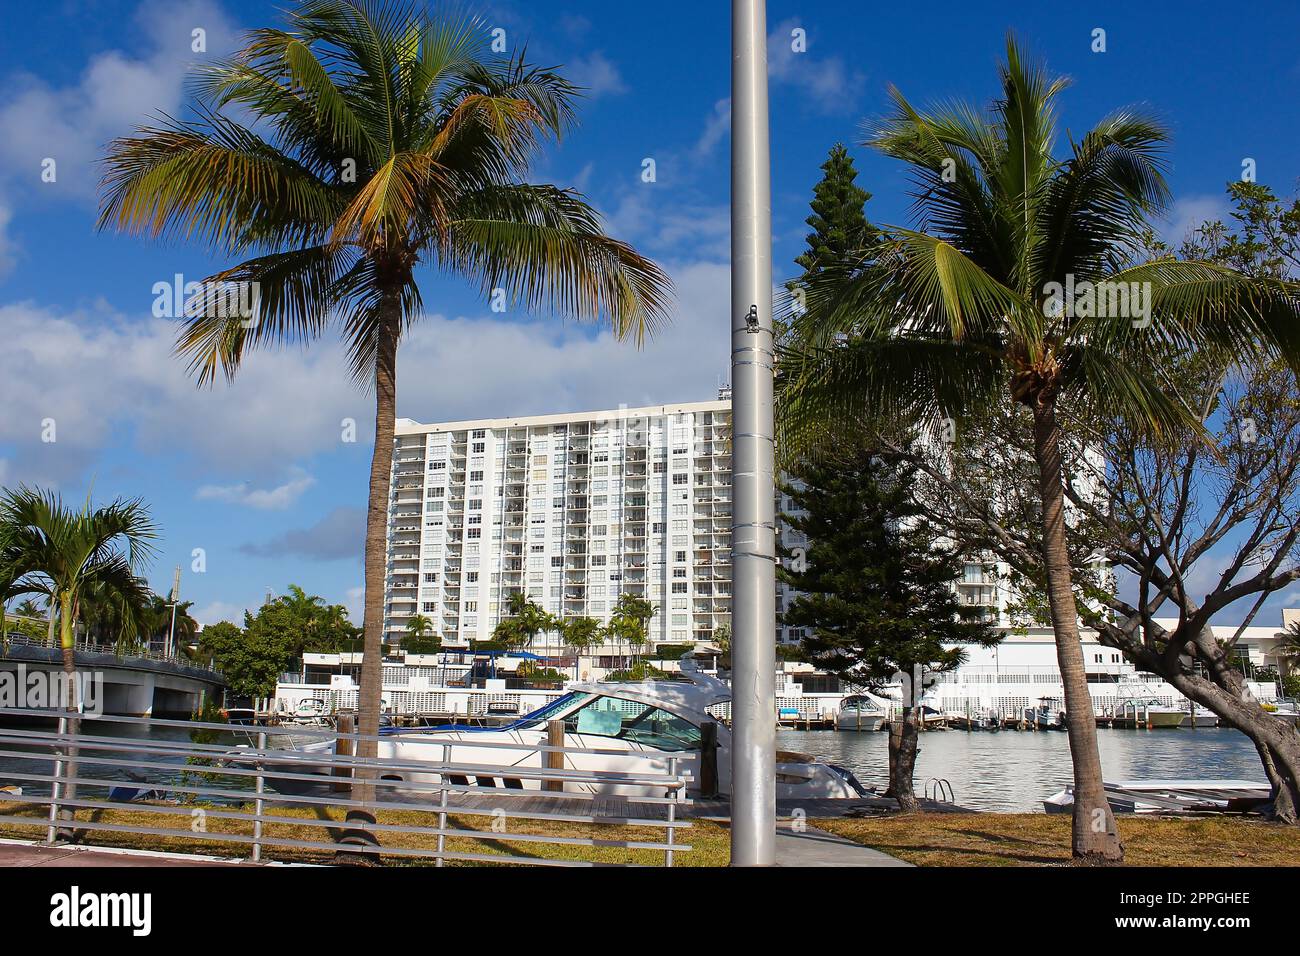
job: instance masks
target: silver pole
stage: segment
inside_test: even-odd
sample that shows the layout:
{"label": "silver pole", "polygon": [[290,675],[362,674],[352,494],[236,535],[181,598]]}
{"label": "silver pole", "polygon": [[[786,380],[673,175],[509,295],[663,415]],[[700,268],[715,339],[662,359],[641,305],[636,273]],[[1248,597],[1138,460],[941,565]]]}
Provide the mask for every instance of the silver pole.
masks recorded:
{"label": "silver pole", "polygon": [[765,0],[732,0],[732,255],[733,551],[733,728],[731,861],[733,866],[759,866],[775,864],[775,575],[771,217]]}

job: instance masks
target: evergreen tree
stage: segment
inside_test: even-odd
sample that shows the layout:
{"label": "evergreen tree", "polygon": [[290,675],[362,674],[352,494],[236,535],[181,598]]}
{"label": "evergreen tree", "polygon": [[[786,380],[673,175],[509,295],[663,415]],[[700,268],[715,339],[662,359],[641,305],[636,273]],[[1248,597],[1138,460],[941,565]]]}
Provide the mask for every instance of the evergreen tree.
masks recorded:
{"label": "evergreen tree", "polygon": [[795,512],[785,516],[790,528],[808,537],[807,549],[786,551],[777,576],[799,592],[782,616],[784,625],[809,629],[803,644],[807,659],[857,686],[878,687],[904,674],[901,718],[890,730],[890,791],[904,811],[919,809],[912,782],[920,717],[920,688],[916,679],[923,667],[933,672],[954,669],[966,659],[963,644],[995,645],[1001,637],[977,610],[960,604],[954,585],[964,568],[960,559],[940,538],[913,496],[915,467],[865,449],[846,449],[837,459],[797,465],[783,491],[793,502]]}
{"label": "evergreen tree", "polygon": [[872,241],[875,231],[868,221],[865,212],[865,205],[872,195],[855,184],[857,174],[852,158],[843,144],[836,144],[830,151],[827,161],[821,167],[825,175],[814,188],[814,197],[811,203],[812,213],[805,221],[814,230],[805,238],[809,249],[794,260],[803,269],[803,279],[829,266],[842,262]]}

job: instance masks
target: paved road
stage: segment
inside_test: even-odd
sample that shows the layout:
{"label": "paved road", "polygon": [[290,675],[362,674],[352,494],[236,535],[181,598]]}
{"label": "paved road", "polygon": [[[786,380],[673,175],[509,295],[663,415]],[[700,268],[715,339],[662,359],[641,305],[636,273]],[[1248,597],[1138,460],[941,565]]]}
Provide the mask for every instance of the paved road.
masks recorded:
{"label": "paved road", "polygon": [[123,851],[62,846],[49,846],[11,842],[0,843],[0,867],[133,867],[137,868],[168,867],[249,866],[254,864],[222,861],[201,857],[186,858],[175,854],[157,854],[140,851]]}

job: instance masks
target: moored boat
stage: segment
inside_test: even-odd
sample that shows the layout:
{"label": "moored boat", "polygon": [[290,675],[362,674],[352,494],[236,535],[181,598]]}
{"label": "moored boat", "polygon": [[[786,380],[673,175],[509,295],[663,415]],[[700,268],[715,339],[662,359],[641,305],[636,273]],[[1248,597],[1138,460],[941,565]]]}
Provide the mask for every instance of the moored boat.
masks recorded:
{"label": "moored boat", "polygon": [[863,731],[874,732],[883,729],[888,719],[887,711],[884,702],[868,694],[856,694],[845,698],[836,715],[836,728],[842,731]]}
{"label": "moored boat", "polygon": [[[384,780],[417,785],[410,792],[432,799],[434,794],[426,788],[443,784],[443,773],[435,767],[420,768],[420,761],[472,767],[474,786],[539,790],[543,781],[520,773],[542,770],[544,753],[534,748],[547,746],[549,725],[557,721],[563,724],[563,747],[599,753],[564,753],[565,770],[606,771],[634,776],[637,772],[663,772],[673,758],[700,758],[708,723],[717,740],[717,790],[724,795],[731,791],[731,731],[710,712],[731,701],[731,690],[725,683],[684,667],[679,680],[574,683],[562,697],[529,714],[498,727],[456,725],[415,729],[393,728],[382,733],[378,757],[396,765],[381,774]],[[859,798],[867,793],[851,772],[810,754],[780,752],[775,766],[777,798]],[[301,748],[302,760],[294,763],[293,772],[320,780],[271,780],[272,786],[287,793],[314,793],[337,782],[328,764],[313,765],[306,756],[329,753],[333,743],[326,741]],[[625,796],[650,795],[643,786],[610,780],[599,783],[575,782],[566,785],[577,791]],[[470,775],[446,773],[446,782],[456,786],[470,786]],[[690,792],[697,793],[700,783],[699,766],[681,768],[692,773]]]}

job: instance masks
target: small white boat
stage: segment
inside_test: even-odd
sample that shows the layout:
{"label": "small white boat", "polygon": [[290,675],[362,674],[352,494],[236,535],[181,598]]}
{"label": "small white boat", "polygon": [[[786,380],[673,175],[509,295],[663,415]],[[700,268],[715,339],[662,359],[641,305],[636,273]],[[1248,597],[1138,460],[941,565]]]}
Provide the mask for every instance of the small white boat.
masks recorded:
{"label": "small white boat", "polygon": [[888,718],[886,709],[878,699],[866,694],[856,694],[845,698],[842,702],[836,716],[836,728],[841,731],[864,731],[873,732],[881,730],[887,722]]}
{"label": "small white boat", "polygon": [[22,787],[18,786],[5,786],[0,788],[0,799],[21,797],[23,793]]}
{"label": "small white boat", "polygon": [[291,714],[290,722],[295,725],[321,727],[329,725],[327,704],[324,700],[317,698],[304,698],[296,705]]}
{"label": "small white boat", "polygon": [[1040,729],[1055,730],[1065,730],[1065,713],[1061,699],[1053,697],[1044,697],[1039,699],[1035,706],[1024,708],[1023,715],[1025,722]]}
{"label": "small white boat", "polygon": [[[1137,780],[1107,782],[1103,785],[1113,813],[1164,813],[1242,812],[1259,806],[1271,799],[1271,788],[1267,783],[1239,780],[1172,779],[1143,781]],[[1072,785],[1043,800],[1045,813],[1071,813],[1074,805],[1074,789]]]}

